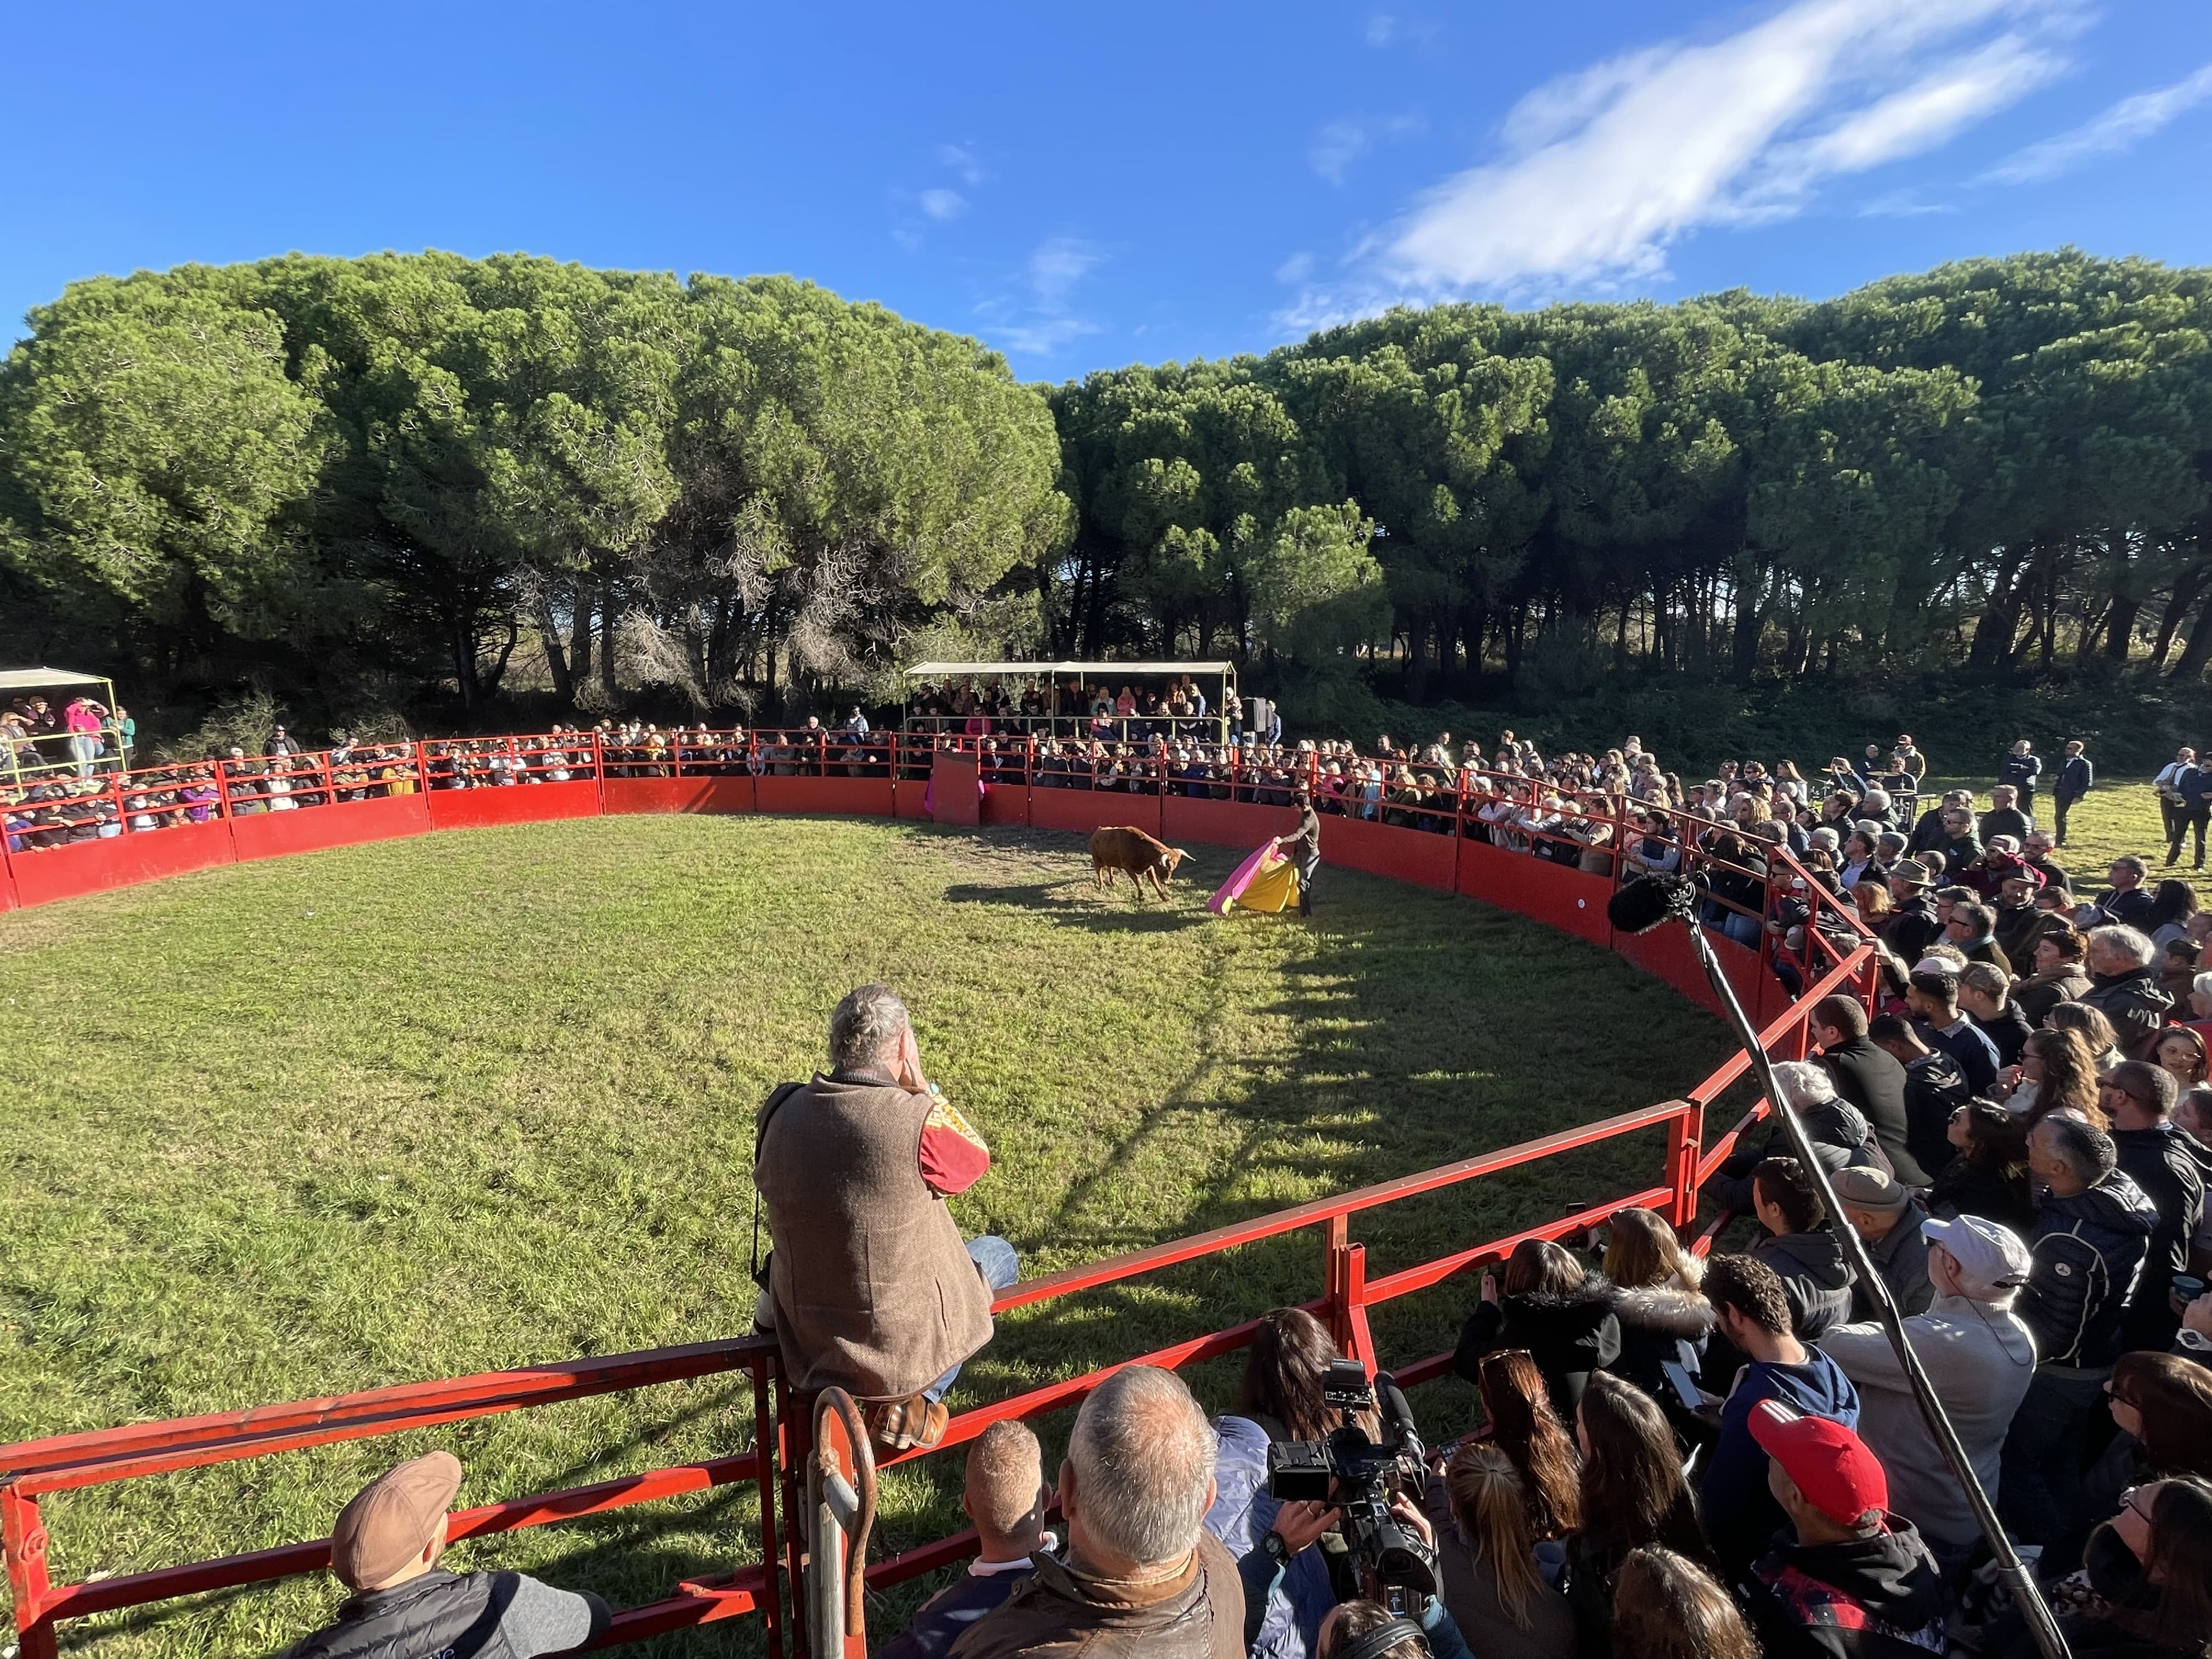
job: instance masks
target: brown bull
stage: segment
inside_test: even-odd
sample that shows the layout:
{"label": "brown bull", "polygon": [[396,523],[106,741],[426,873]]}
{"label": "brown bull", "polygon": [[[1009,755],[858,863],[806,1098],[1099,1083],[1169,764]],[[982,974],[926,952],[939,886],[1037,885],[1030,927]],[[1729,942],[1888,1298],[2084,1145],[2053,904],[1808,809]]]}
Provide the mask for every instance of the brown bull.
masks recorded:
{"label": "brown bull", "polygon": [[1182,849],[1170,848],[1134,826],[1100,828],[1091,836],[1091,850],[1094,865],[1094,885],[1112,886],[1115,871],[1128,872],[1140,893],[1148,877],[1159,896],[1166,897],[1164,884],[1188,854]]}

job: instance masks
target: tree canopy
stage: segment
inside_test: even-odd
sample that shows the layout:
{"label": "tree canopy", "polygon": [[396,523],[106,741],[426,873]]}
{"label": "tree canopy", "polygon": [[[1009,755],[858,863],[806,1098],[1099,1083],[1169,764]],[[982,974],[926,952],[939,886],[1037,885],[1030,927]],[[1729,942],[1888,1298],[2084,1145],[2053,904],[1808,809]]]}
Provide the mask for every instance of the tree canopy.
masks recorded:
{"label": "tree canopy", "polygon": [[320,696],[481,704],[510,689],[517,661],[562,705],[605,705],[647,684],[708,709],[769,711],[887,685],[887,670],[919,651],[1233,656],[1267,676],[1385,668],[1413,699],[1507,681],[1565,694],[1620,675],[1756,680],[1954,668],[2001,678],[2093,667],[2194,684],[2212,661],[2212,315],[2205,271],[2063,252],[1955,264],[1814,303],[1732,292],[1677,302],[1398,309],[1255,357],[1121,368],[1054,387],[1023,386],[986,347],[796,281],[605,271],[524,257],[299,258],[90,280],[37,311],[0,375],[0,647],[98,661],[171,690],[262,682]]}

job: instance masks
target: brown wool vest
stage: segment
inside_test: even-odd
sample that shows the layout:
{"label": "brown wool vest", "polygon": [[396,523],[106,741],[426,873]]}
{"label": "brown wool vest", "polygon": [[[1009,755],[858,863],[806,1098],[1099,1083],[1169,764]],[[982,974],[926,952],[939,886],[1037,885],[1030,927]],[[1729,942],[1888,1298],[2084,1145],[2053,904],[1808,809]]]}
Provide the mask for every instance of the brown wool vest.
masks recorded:
{"label": "brown wool vest", "polygon": [[898,1088],[836,1081],[818,1075],[784,1101],[768,1124],[756,1163],[755,1179],[767,1209],[774,1246],[769,1283],[784,1365],[793,1387],[805,1393],[838,1385],[860,1400],[890,1400],[918,1393],[990,1340],[990,1296],[945,1202],[929,1188],[920,1174],[919,1146],[931,1099]]}

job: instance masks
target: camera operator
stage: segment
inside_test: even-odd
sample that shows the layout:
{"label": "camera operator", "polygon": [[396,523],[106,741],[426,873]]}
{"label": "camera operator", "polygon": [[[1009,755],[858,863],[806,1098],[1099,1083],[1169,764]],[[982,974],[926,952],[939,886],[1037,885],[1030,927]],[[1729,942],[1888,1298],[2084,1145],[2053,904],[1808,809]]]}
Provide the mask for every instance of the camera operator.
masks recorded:
{"label": "camera operator", "polygon": [[[1282,1307],[1263,1316],[1253,1337],[1234,1407],[1217,1420],[1217,1497],[1206,1518],[1206,1529],[1249,1569],[1245,1579],[1248,1645],[1255,1659],[1304,1659],[1315,1650],[1322,1619],[1340,1599],[1337,1570],[1346,1546],[1335,1530],[1340,1512],[1322,1502],[1285,1503],[1267,1492],[1268,1450],[1274,1443],[1322,1441],[1342,1419],[1325,1401],[1324,1383],[1330,1366],[1342,1358],[1325,1327],[1304,1310]],[[1370,1411],[1360,1420],[1371,1437],[1381,1432]],[[1285,1547],[1277,1550],[1267,1543],[1272,1531]],[[1319,1540],[1323,1547],[1307,1552],[1306,1544]],[[1341,1594],[1356,1594],[1356,1586],[1346,1584]]]}
{"label": "camera operator", "polygon": [[995,1237],[964,1241],[945,1200],[971,1187],[991,1166],[988,1147],[925,1078],[907,1008],[888,987],[867,984],[841,1000],[830,1020],[830,1074],[779,1089],[761,1109],[754,1177],[768,1212],[773,1244],[764,1284],[787,1375],[803,1395],[838,1385],[860,1402],[875,1444],[887,1454],[938,1443],[949,1416],[942,1402],[963,1363],[991,1339],[993,1291],[1014,1284],[1019,1273],[1012,1247]]}

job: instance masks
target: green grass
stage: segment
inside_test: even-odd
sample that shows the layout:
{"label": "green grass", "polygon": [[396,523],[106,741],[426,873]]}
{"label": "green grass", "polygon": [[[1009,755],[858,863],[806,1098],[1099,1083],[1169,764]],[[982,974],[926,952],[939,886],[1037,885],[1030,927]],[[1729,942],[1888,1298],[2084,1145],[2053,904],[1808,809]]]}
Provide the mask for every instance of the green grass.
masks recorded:
{"label": "green grass", "polygon": [[[1078,838],[826,820],[618,818],[432,837],[236,867],[0,919],[0,992],[17,1084],[0,1168],[0,1441],[743,1332],[748,1323],[750,1113],[773,1083],[814,1066],[829,1007],[854,982],[884,978],[909,996],[929,1069],[992,1140],[997,1165],[955,1208],[965,1230],[1007,1235],[1034,1275],[1662,1099],[1707,1072],[1726,1051],[1718,1025],[1607,953],[1472,902],[1333,872],[1318,924],[1202,910],[1235,855],[1202,850],[1166,907],[1093,894]],[[386,1441],[321,1449],[49,1499],[57,1577],[118,1572],[319,1534],[353,1487],[391,1458],[438,1443],[464,1456],[468,1504],[588,1481],[748,1444],[747,1389],[705,1382],[568,1404]],[[971,1404],[1319,1294],[1319,1243],[1304,1234],[1006,1318],[954,1401]],[[514,1565],[631,1602],[754,1556],[750,1498],[732,1491],[464,1546],[461,1564]],[[1650,1134],[1385,1212],[1361,1229],[1381,1272],[1656,1181],[1660,1139]],[[64,1627],[65,1640],[116,1656],[265,1651],[310,1627],[337,1599],[325,1578]],[[878,1548],[895,1549],[956,1528],[957,1458],[888,1476]],[[1385,1352],[1410,1358],[1446,1346],[1471,1293],[1451,1285],[1381,1312]],[[1425,1413],[1465,1417],[1455,1383],[1426,1391]],[[664,1651],[728,1651],[726,1632],[671,1638]],[[1217,1405],[1234,1379],[1226,1362],[1194,1375]],[[902,1623],[912,1592],[878,1609],[879,1629]]]}

